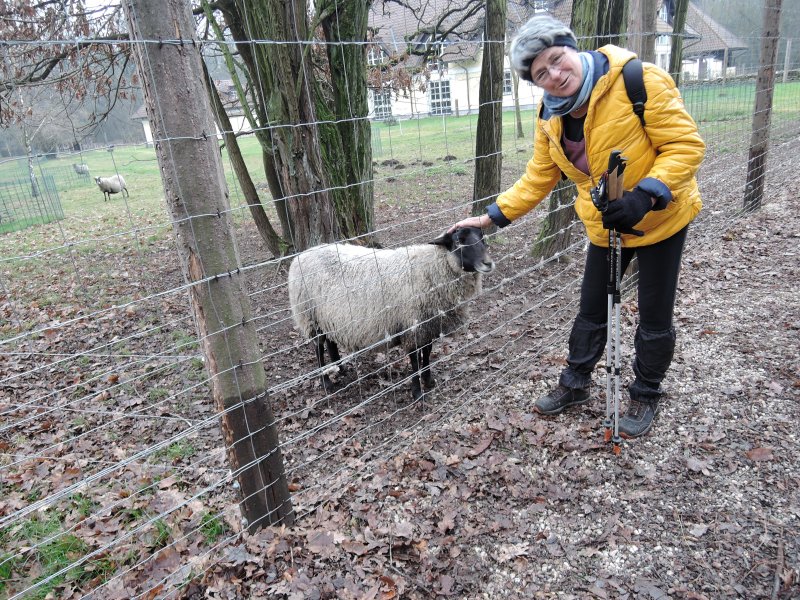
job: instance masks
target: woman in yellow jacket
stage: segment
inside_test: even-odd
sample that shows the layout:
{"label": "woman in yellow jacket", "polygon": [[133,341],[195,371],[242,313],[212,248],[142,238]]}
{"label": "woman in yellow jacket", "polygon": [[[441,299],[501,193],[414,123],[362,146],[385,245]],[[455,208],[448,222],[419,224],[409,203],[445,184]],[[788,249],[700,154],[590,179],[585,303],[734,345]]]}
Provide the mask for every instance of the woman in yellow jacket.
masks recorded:
{"label": "woman in yellow jacket", "polygon": [[[551,17],[539,14],[525,24],[511,43],[510,63],[520,76],[545,90],[536,126],[533,156],[521,178],[479,217],[466,218],[453,226],[503,227],[535,208],[551,191],[563,174],[575,182],[579,193],[574,206],[587,231],[590,243],[586,258],[579,310],[570,334],[568,364],[562,372],[557,386],[533,405],[536,412],[552,416],[569,407],[588,402],[592,371],[602,355],[606,343],[608,229],[622,232],[622,272],[637,254],[640,274],[638,282],[639,322],[635,337],[634,381],[629,388],[630,402],[618,425],[622,437],[636,437],[650,430],[661,395],[660,385],[672,360],[676,337],[672,320],[680,263],[688,226],[702,206],[695,176],[706,149],[671,77],[657,66],[644,63],[644,82],[647,95],[643,124],[633,111],[621,70],[635,54],[610,44],[592,52],[578,52],[576,39],[571,29]],[[602,214],[592,204],[590,192],[606,169],[611,150],[620,150],[628,160],[624,176],[626,192]]]}

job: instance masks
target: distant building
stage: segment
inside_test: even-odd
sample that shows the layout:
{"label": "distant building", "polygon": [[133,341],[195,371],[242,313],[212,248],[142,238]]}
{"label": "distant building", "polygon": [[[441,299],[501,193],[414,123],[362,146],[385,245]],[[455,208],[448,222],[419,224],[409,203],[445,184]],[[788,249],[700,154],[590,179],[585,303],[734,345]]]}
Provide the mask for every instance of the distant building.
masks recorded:
{"label": "distant building", "polygon": [[[378,120],[454,114],[476,114],[479,107],[479,86],[483,53],[483,12],[478,16],[464,13],[473,7],[466,2],[460,11],[456,2],[449,3],[447,8],[454,8],[448,18],[441,19],[440,6],[425,0],[411,0],[402,5],[391,2],[373,2],[368,20],[372,44],[369,49],[368,62],[376,70],[385,70],[386,79],[382,82],[373,75],[370,79],[370,116]],[[522,0],[509,0],[507,31],[513,32],[536,12],[541,12],[545,3]],[[518,85],[519,102],[522,107],[537,106],[543,90],[521,79]],[[514,108],[514,81],[507,55],[504,60],[503,83],[503,109]],[[399,63],[404,70],[402,90],[393,77],[397,70],[385,67]],[[426,49],[431,51],[424,65],[421,57],[412,53]],[[439,32],[434,32],[436,22]]]}
{"label": "distant building", "polygon": [[[409,0],[402,5],[378,0],[371,5],[369,24],[373,44],[369,50],[369,64],[374,67],[384,67],[386,78],[383,82],[370,77],[370,117],[377,120],[446,114],[473,114],[479,110],[479,83],[483,51],[483,14],[465,17],[458,7],[472,7],[467,1],[452,0],[441,5],[425,0]],[[745,43],[690,3],[687,15],[683,49],[682,78],[687,79],[708,79],[734,75],[736,70],[731,66],[734,53],[746,49]],[[510,0],[508,6],[507,41],[511,39],[519,26],[536,13],[546,12],[566,23],[571,19],[572,0]],[[671,45],[674,0],[661,0],[658,9],[655,63],[668,70]],[[528,109],[537,105],[543,93],[541,89],[525,81],[519,81],[519,105]],[[504,65],[503,108],[508,109],[514,106],[514,89],[507,56]],[[391,75],[397,71],[387,67],[400,61],[406,68],[404,85],[399,88]],[[429,47],[433,51],[425,65],[418,56],[409,56],[408,52]],[[441,6],[446,7],[452,15],[441,20]]]}
{"label": "distant building", "polygon": [[[475,5],[464,0],[447,0],[447,4],[421,0],[407,0],[401,4],[384,0],[375,0],[370,7],[367,59],[370,70],[369,83],[369,117],[375,120],[404,119],[423,116],[477,114],[479,107],[479,86],[483,53],[484,13],[472,14]],[[747,49],[746,44],[690,2],[687,14],[683,48],[682,78],[703,80],[735,75],[735,68],[731,66],[735,52]],[[570,21],[572,0],[509,0],[507,11],[507,33],[505,47],[520,26],[536,13],[547,12],[566,23]],[[504,59],[502,107],[507,110],[514,108],[516,94],[521,108],[537,107],[543,93],[541,89],[521,79],[516,91],[507,55]],[[666,70],[669,65],[675,0],[659,0],[654,62]],[[231,80],[219,80],[215,83],[227,109],[235,133],[250,130]],[[132,118],[141,121],[147,143],[152,144],[153,138],[146,112],[143,106]],[[442,13],[442,7],[449,9],[446,17]],[[427,50],[427,57],[419,55]]]}

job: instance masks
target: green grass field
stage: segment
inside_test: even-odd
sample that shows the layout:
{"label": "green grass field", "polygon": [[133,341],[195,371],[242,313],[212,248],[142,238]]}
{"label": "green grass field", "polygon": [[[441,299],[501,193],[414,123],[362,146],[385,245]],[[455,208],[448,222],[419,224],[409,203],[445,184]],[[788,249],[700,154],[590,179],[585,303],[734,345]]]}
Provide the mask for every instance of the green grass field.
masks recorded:
{"label": "green grass field", "polygon": [[[122,173],[126,179],[130,193],[126,210],[119,209],[123,199],[118,194],[108,203],[91,178],[79,183],[55,180],[65,218],[55,233],[52,226],[36,226],[20,231],[3,233],[0,221],[0,256],[13,257],[78,242],[76,251],[80,252],[80,240],[98,238],[135,229],[138,242],[159,239],[168,233],[169,218],[162,201],[163,187],[154,148],[139,146],[96,150],[52,160],[36,157],[33,166],[37,174],[54,170],[70,171],[72,163],[84,162],[89,165],[92,176]],[[406,165],[424,165],[417,168],[397,172],[397,177],[413,177],[423,169],[433,174],[471,170],[464,162],[474,155],[477,115],[462,116],[430,117],[401,121],[391,126],[382,122],[373,122],[373,157],[377,164],[390,159]],[[699,125],[705,138],[725,152],[742,151],[749,136],[755,93],[755,83],[688,85],[683,92],[687,107]],[[531,149],[534,111],[522,111],[523,138],[516,137],[515,114],[510,111],[503,113],[503,145],[506,156],[527,156]],[[780,131],[781,123],[800,117],[800,81],[777,85],[774,94],[773,131]],[[254,137],[240,138],[242,150],[256,184],[267,194],[260,147]],[[250,219],[224,151],[223,162],[230,191],[234,218],[244,220]],[[0,165],[0,182],[27,177],[27,165],[22,161],[6,161]],[[108,248],[129,246],[129,239],[113,238],[107,241]],[[448,155],[455,156],[457,160],[447,164],[441,159]]]}

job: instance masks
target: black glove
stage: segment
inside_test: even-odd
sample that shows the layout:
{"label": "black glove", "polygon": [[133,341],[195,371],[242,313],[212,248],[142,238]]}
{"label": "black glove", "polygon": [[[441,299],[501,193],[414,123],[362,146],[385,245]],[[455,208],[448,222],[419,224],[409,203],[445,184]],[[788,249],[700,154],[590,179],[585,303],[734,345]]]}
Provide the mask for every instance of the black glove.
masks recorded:
{"label": "black glove", "polygon": [[631,191],[624,192],[622,198],[609,202],[606,210],[602,214],[602,220],[604,228],[613,229],[620,233],[626,233],[643,236],[643,232],[632,228],[643,219],[647,212],[651,210],[653,205],[651,195],[637,188]]}

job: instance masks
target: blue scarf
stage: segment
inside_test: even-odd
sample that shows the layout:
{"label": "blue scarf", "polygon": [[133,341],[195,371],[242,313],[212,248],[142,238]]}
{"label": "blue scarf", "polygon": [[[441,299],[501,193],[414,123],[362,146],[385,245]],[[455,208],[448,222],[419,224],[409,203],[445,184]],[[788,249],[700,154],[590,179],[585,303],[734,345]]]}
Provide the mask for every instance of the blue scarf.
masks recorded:
{"label": "blue scarf", "polygon": [[563,116],[583,106],[588,100],[594,85],[594,61],[591,55],[587,52],[581,52],[579,55],[582,66],[582,81],[580,89],[574,95],[567,97],[560,97],[551,95],[546,92],[543,97],[543,102],[545,107],[550,114],[557,116]]}

